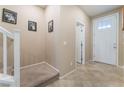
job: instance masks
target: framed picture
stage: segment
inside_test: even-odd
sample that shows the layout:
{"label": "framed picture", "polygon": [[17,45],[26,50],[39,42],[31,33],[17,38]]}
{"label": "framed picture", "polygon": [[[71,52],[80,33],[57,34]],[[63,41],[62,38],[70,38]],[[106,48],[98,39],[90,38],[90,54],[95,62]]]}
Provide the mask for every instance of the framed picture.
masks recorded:
{"label": "framed picture", "polygon": [[2,21],[5,22],[13,24],[16,24],[17,22],[17,13],[13,11],[3,8]]}
{"label": "framed picture", "polygon": [[122,21],[123,26],[122,24],[123,28],[122,26],[122,31],[124,31],[124,8],[122,8],[122,17],[123,17],[122,19],[123,23]]}
{"label": "framed picture", "polygon": [[53,32],[53,20],[52,20],[48,22],[48,32]]}
{"label": "framed picture", "polygon": [[28,21],[28,30],[31,31],[37,31],[37,23],[33,21]]}

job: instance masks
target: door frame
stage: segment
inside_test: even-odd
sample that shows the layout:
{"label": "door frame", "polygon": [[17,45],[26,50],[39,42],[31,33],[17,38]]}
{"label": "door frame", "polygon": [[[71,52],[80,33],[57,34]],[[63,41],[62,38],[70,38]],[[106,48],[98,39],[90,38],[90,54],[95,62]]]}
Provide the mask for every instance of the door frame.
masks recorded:
{"label": "door frame", "polygon": [[83,54],[83,60],[82,64],[85,64],[85,25],[83,21],[79,19],[77,19],[75,23],[75,68],[76,66],[77,61],[76,63],[77,59],[76,61],[77,57],[76,59],[77,56],[76,54],[77,52],[76,48],[78,47],[76,45],[77,41],[77,23],[79,23],[83,25],[84,26],[83,30],[84,28],[83,35],[83,50],[82,48]]}
{"label": "door frame", "polygon": [[103,18],[107,16],[110,16],[115,15],[117,20],[117,27],[116,31],[117,29],[116,34],[116,41],[117,45],[116,56],[116,64],[112,64],[118,66],[119,64],[118,65],[119,57],[119,12],[115,12],[117,13],[110,14],[103,16],[99,16],[98,18],[94,18],[92,21],[92,30],[93,34],[92,32],[93,44],[92,43],[93,47],[93,52],[92,55],[93,55],[92,59],[93,57],[92,61],[95,61],[94,57],[94,53],[95,49],[94,48],[95,44],[94,43],[94,33],[95,29],[94,25],[95,21],[101,18]]}

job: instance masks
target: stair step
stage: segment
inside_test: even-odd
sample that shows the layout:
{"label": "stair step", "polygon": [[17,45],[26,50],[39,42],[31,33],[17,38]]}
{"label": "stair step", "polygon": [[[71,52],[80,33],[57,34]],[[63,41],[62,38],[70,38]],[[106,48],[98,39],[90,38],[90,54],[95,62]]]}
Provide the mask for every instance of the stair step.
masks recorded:
{"label": "stair step", "polygon": [[14,80],[13,76],[9,75],[5,75],[1,73],[0,74],[0,84],[13,84],[14,82]]}
{"label": "stair step", "polygon": [[36,65],[22,69],[21,70],[21,86],[24,87],[28,87],[41,86],[45,86],[50,83],[58,79],[59,79],[59,72],[57,71],[49,65],[45,63],[41,63],[41,64]]}

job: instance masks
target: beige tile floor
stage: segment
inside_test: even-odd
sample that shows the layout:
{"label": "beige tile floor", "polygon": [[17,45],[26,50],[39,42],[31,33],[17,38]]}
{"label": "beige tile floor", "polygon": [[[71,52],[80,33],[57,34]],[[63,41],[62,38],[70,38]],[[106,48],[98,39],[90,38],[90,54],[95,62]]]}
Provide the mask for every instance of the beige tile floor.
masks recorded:
{"label": "beige tile floor", "polygon": [[84,65],[78,65],[75,71],[70,74],[62,79],[56,81],[48,85],[47,87],[124,87],[124,69],[111,65],[105,64],[95,62],[91,62],[93,63],[89,63]]}

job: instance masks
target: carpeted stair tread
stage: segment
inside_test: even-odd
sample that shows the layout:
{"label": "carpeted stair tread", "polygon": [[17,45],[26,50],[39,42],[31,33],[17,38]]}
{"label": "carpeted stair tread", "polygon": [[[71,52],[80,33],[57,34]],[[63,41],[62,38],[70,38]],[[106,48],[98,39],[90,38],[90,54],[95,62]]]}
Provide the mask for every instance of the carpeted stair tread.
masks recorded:
{"label": "carpeted stair tread", "polygon": [[59,72],[52,68],[52,67],[45,63],[41,63],[43,64],[40,64],[29,67],[22,69],[21,70],[21,87],[32,87],[40,85],[42,86],[42,83],[44,86],[44,84],[52,79],[54,79],[55,76],[55,79],[58,75],[59,77]]}

